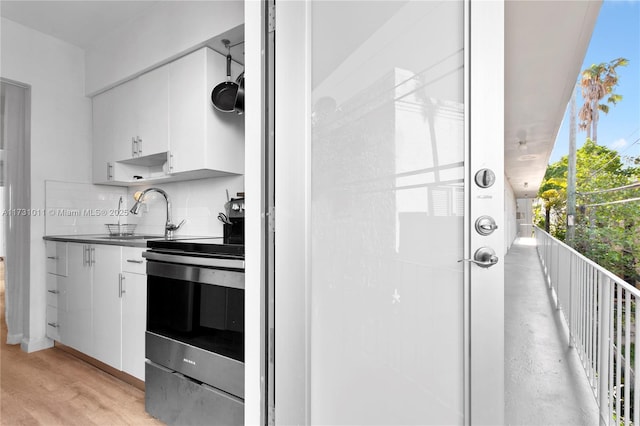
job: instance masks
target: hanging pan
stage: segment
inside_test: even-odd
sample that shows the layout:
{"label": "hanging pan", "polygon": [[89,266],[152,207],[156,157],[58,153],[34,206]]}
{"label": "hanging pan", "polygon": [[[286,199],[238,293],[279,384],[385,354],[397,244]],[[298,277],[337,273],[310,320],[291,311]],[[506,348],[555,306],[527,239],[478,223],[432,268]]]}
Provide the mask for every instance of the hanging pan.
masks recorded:
{"label": "hanging pan", "polygon": [[237,77],[236,81],[238,88],[235,100],[234,107],[235,111],[239,114],[243,114],[244,110],[244,71]]}
{"label": "hanging pan", "polygon": [[234,112],[239,85],[235,82],[231,81],[231,64],[232,58],[230,52],[229,40],[225,39],[221,41],[228,48],[228,53],[226,57],[227,65],[227,81],[218,84],[213,90],[211,94],[211,99],[213,104],[216,109],[222,112]]}

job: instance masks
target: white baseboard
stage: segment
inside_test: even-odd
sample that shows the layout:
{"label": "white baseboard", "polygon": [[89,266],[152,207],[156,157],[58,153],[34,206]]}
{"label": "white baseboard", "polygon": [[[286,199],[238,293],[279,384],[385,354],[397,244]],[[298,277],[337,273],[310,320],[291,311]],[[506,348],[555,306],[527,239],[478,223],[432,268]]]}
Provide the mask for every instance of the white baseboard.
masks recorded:
{"label": "white baseboard", "polygon": [[25,352],[29,353],[50,348],[54,346],[54,341],[46,337],[30,340],[23,339],[21,343],[21,349]]}
{"label": "white baseboard", "polygon": [[7,341],[6,343],[10,345],[20,344],[21,343],[23,338],[23,334],[21,333],[19,334],[8,334],[7,337]]}

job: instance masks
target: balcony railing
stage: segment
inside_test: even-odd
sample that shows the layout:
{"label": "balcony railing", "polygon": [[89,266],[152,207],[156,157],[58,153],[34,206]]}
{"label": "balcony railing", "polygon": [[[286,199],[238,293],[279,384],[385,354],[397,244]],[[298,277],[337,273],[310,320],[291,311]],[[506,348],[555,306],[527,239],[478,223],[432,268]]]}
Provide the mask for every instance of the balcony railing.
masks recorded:
{"label": "balcony railing", "polygon": [[640,360],[635,356],[637,315],[636,303],[640,295],[639,290],[535,226],[534,231],[538,252],[549,287],[553,292],[557,309],[561,309],[569,330],[569,345],[575,348],[579,356],[599,407],[601,425],[640,425],[640,392],[633,392],[640,387],[640,375],[633,373],[640,370]]}

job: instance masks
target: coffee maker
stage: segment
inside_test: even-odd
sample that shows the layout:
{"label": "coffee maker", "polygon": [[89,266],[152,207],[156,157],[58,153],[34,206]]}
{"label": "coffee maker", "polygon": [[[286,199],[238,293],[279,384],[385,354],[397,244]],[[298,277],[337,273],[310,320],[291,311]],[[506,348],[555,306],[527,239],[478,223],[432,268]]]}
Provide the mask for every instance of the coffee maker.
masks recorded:
{"label": "coffee maker", "polygon": [[244,220],[245,212],[244,197],[240,198],[232,198],[225,204],[225,208],[228,220],[231,223],[224,223],[223,240],[224,244],[235,244],[244,245]]}

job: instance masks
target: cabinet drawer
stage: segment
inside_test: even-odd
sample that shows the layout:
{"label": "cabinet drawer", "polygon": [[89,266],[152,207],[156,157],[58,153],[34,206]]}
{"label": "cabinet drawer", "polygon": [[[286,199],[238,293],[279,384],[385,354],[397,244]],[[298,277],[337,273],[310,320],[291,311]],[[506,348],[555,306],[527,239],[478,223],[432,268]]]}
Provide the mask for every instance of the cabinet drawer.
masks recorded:
{"label": "cabinet drawer", "polygon": [[57,308],[51,306],[47,306],[46,311],[46,336],[54,340],[60,341],[59,325],[58,310]]}
{"label": "cabinet drawer", "polygon": [[67,243],[61,242],[47,241],[45,242],[46,248],[46,271],[49,273],[63,276],[67,276]]}
{"label": "cabinet drawer", "polygon": [[122,271],[127,272],[141,274],[146,274],[146,259],[142,257],[142,253],[147,250],[145,248],[129,247],[122,247]]}

